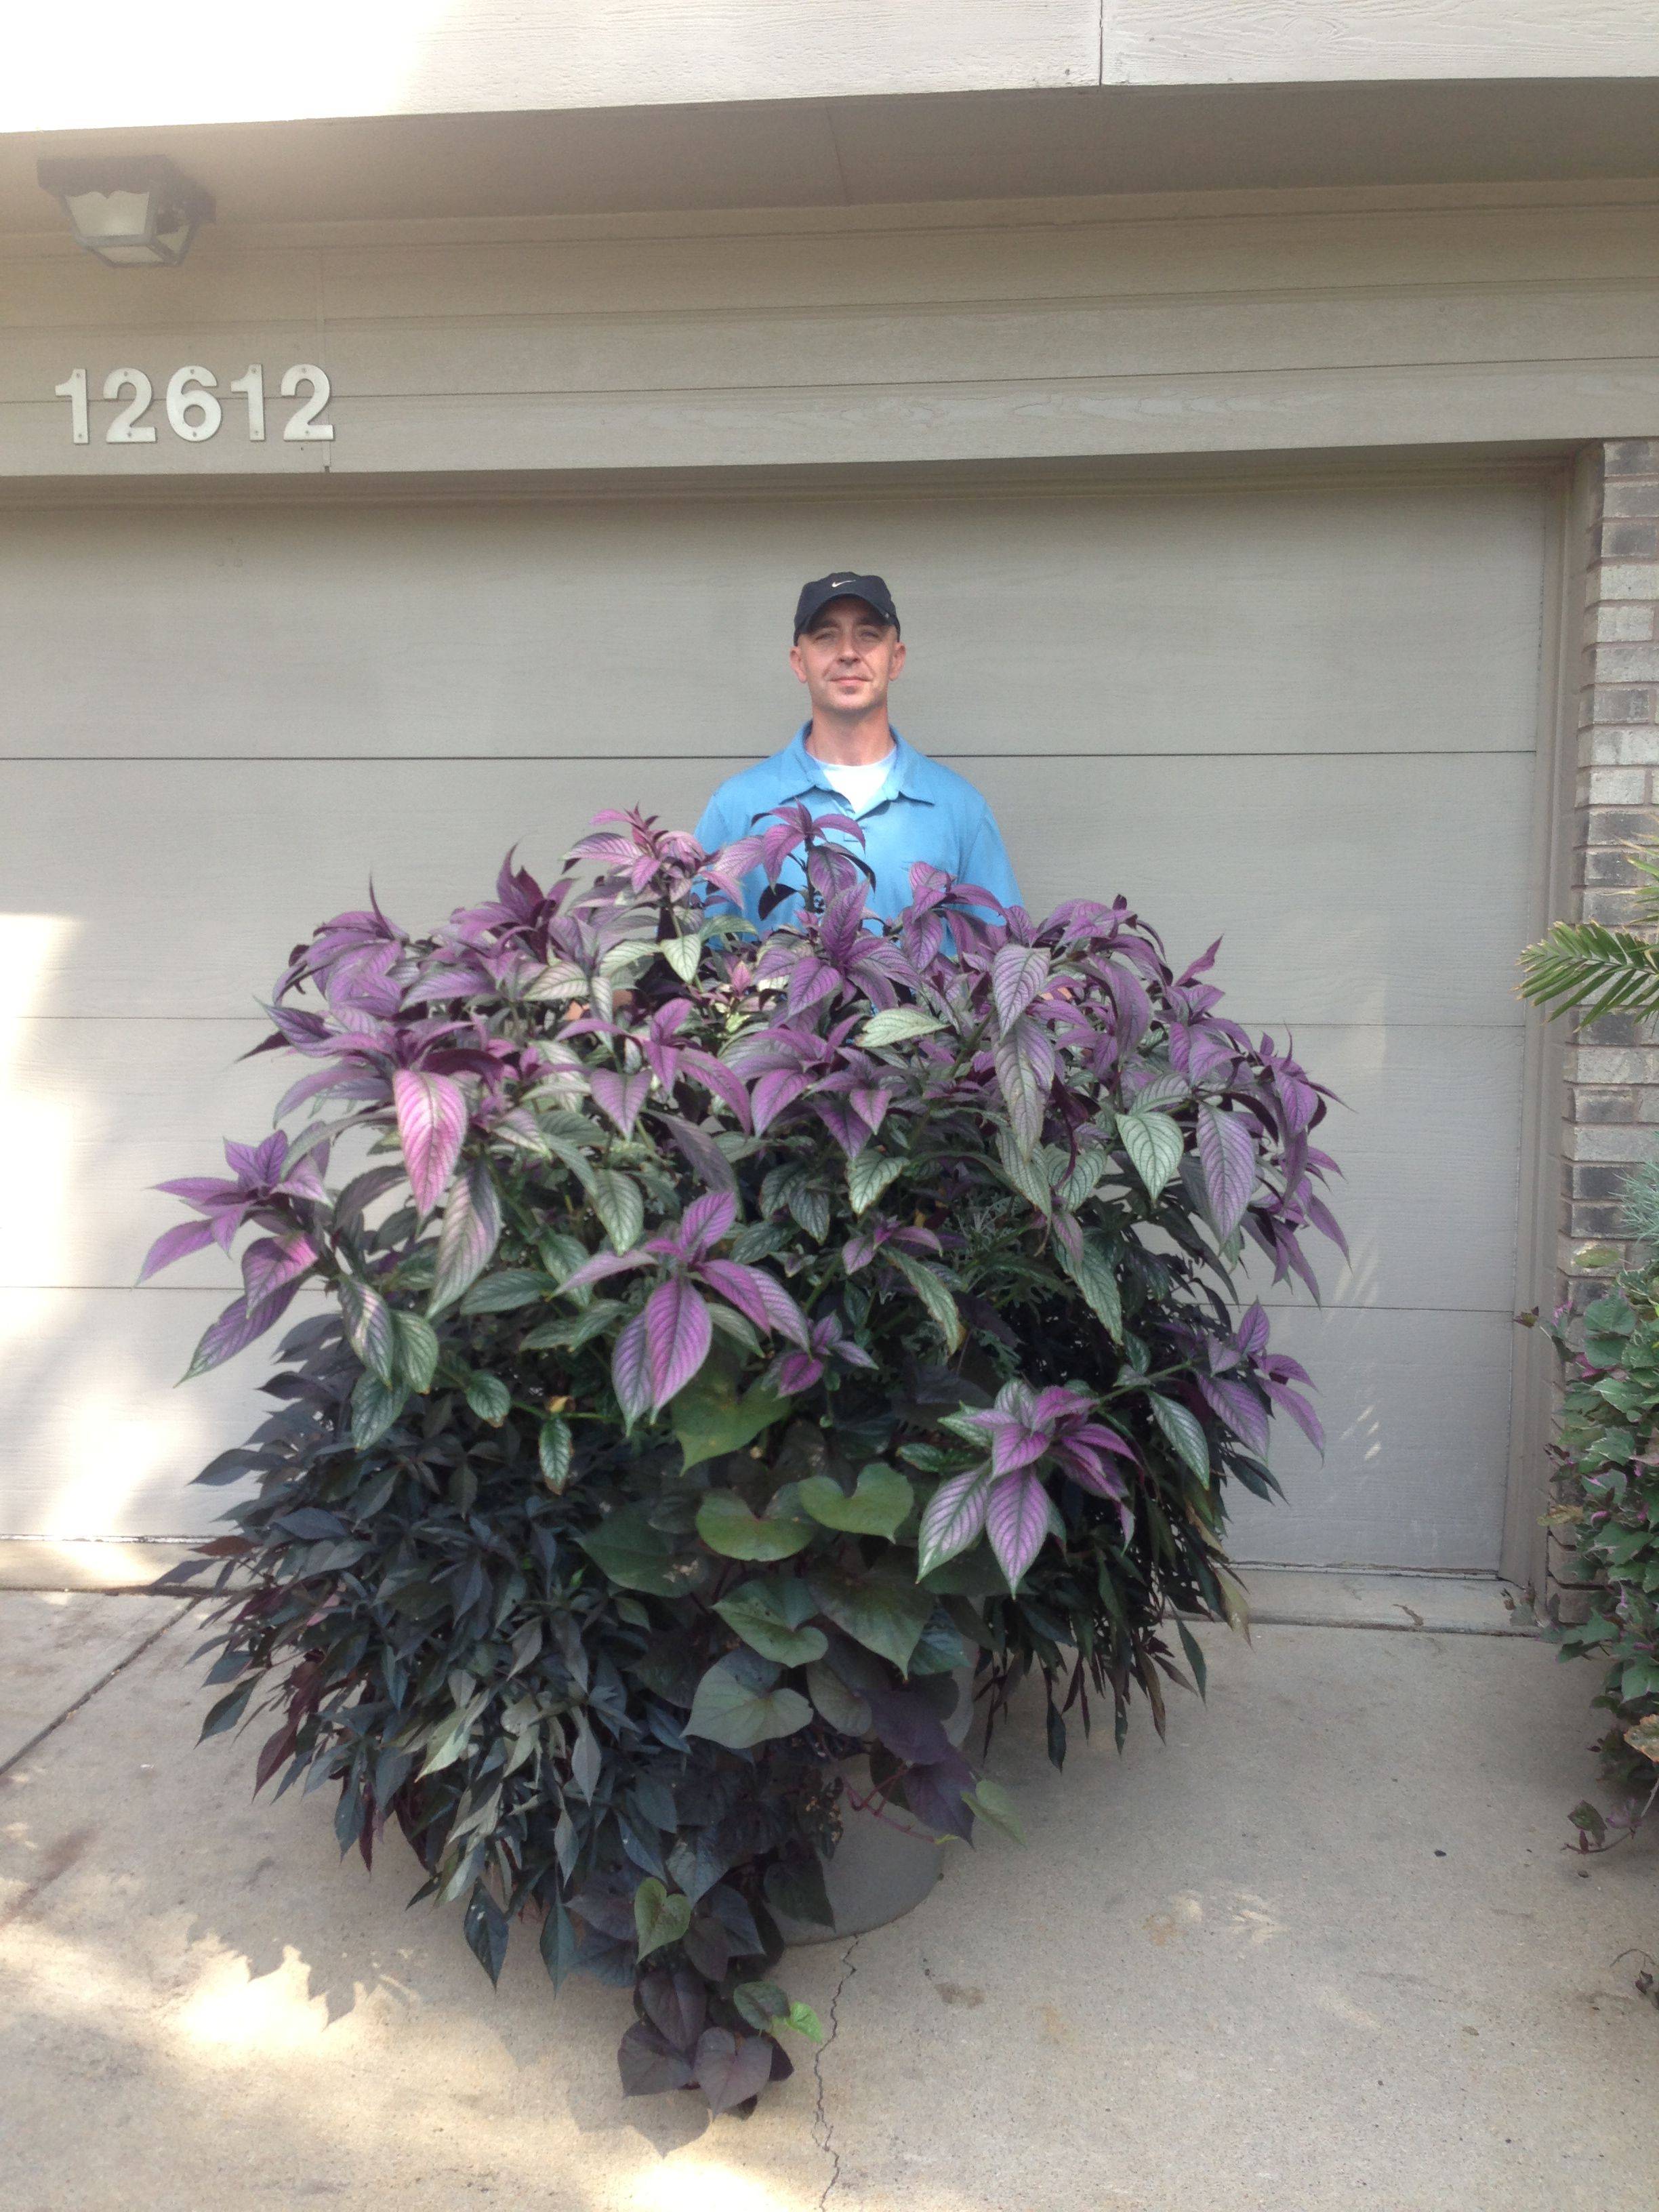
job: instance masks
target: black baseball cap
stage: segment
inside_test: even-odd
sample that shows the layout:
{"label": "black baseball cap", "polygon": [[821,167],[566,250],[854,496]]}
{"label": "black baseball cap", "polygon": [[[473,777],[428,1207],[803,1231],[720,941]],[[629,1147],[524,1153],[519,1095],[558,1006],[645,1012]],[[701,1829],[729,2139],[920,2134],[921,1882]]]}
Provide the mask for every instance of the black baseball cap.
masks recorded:
{"label": "black baseball cap", "polygon": [[892,597],[884,579],[878,574],[836,572],[803,585],[794,614],[793,637],[798,638],[825,605],[836,599],[854,598],[866,601],[897,631],[900,621]]}

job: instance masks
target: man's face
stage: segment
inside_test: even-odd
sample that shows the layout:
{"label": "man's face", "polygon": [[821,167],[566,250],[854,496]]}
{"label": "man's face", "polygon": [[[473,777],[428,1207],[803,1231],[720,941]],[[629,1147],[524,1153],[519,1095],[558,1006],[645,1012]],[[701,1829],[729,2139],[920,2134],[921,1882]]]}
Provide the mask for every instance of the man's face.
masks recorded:
{"label": "man's face", "polygon": [[789,657],[796,675],[807,687],[814,712],[861,715],[882,706],[905,660],[905,647],[896,630],[862,599],[844,597],[827,603],[794,643]]}

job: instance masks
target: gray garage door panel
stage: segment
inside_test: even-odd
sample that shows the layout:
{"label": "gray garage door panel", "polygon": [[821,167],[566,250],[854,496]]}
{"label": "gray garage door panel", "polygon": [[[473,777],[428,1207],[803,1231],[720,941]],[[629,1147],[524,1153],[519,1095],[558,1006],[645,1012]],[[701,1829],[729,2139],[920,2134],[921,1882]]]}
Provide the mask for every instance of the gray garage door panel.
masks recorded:
{"label": "gray garage door panel", "polygon": [[[1514,1023],[1514,958],[1525,929],[1531,760],[1509,755],[975,763],[977,780],[1000,813],[1029,903],[1039,913],[1065,896],[1127,895],[1162,932],[1177,963],[1224,937],[1220,975],[1239,1018],[1259,1023]],[[28,1011],[113,1015],[241,1015],[275,976],[293,942],[328,914],[362,903],[371,873],[386,911],[413,926],[430,923],[489,885],[508,844],[546,875],[600,806],[641,802],[670,823],[690,823],[726,763],[597,762],[342,762],[319,774],[274,762],[28,762],[10,766],[0,854],[9,895],[24,911],[69,917],[45,951]]]}
{"label": "gray garage door panel", "polygon": [[1243,1494],[1232,1500],[1232,1544],[1239,1558],[1315,1565],[1350,1565],[1480,1571],[1493,1566],[1502,1537],[1510,1382],[1515,1325],[1510,1314],[1340,1308],[1321,1312],[1304,1307],[1273,1314],[1273,1345],[1301,1359],[1321,1385],[1314,1399],[1328,1439],[1322,1462],[1289,1422],[1276,1425],[1271,1458],[1287,1503],[1261,1504]]}
{"label": "gray garage door panel", "polygon": [[[783,664],[793,583],[842,561],[890,576],[915,655],[900,690],[901,717],[931,744],[966,753],[1346,751],[1530,747],[1534,732],[1540,550],[1551,507],[1536,486],[1393,483],[1342,490],[1182,488],[1090,496],[928,496],[354,509],[61,513],[0,536],[0,752],[108,755],[717,754],[793,717],[801,695]],[[119,629],[85,624],[112,572],[119,576]]]}
{"label": "gray garage door panel", "polygon": [[[1507,1448],[1522,1033],[1513,994],[1515,948],[1527,939],[1543,544],[1554,509],[1535,485],[1377,482],[1364,486],[1146,489],[1108,495],[709,500],[359,510],[106,512],[21,518],[0,544],[0,859],[6,976],[4,1099],[38,1168],[0,1197],[0,1528],[17,1533],[165,1533],[205,1526],[220,1502],[183,1478],[254,1418],[257,1364],[171,1387],[229,1285],[210,1255],[142,1292],[129,1288],[144,1246],[174,1211],[143,1186],[212,1162],[222,1133],[258,1134],[283,1073],[268,1060],[237,1067],[263,994],[296,937],[375,884],[390,912],[423,927],[486,886],[509,842],[546,875],[599,805],[636,802],[689,823],[714,782],[792,729],[801,696],[781,666],[780,594],[838,558],[876,562],[898,586],[914,657],[899,696],[901,726],[974,776],[999,810],[1031,906],[1123,890],[1184,962],[1218,934],[1229,1010],[1296,1048],[1348,1103],[1329,1124],[1353,1264],[1322,1254],[1322,1313],[1267,1288],[1278,1340],[1315,1368],[1332,1444],[1322,1466],[1291,1431],[1275,1445],[1290,1507],[1240,1510],[1240,1553],[1304,1563],[1495,1565]],[[73,611],[117,580],[128,615],[119,641],[88,639]]]}

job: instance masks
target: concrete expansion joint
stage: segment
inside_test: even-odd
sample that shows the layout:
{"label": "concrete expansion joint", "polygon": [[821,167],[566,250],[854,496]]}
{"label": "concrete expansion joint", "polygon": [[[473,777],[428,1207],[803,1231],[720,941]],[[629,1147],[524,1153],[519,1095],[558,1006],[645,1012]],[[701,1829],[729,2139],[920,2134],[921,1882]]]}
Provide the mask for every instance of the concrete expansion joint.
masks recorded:
{"label": "concrete expansion joint", "polygon": [[193,1608],[187,1602],[170,1612],[170,1615],[107,1671],[9,1756],[0,1760],[0,1778],[11,1771],[64,1724],[86,1708]]}
{"label": "concrete expansion joint", "polygon": [[852,1962],[860,1938],[856,1934],[848,1942],[842,1956],[839,1976],[830,2002],[828,2027],[824,2042],[815,2051],[813,2067],[816,2087],[816,2106],[811,2130],[817,2147],[830,2160],[830,2171],[818,2201],[819,2212],[823,2212],[840,2180],[841,2160],[833,2145],[834,2125],[827,2118],[823,2060],[838,2032],[840,2004],[844,1990],[857,1970]]}

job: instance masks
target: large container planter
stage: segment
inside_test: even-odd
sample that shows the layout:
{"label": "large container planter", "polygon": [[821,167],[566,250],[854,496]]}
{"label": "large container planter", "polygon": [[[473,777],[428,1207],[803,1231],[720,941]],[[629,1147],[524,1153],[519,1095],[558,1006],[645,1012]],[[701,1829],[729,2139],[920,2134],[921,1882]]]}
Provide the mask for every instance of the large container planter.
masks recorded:
{"label": "large container planter", "polygon": [[[939,1844],[1018,1823],[963,1743],[969,1704],[940,1694],[971,1659],[988,1714],[1036,1674],[1050,1759],[1103,1707],[1121,1730],[1138,1688],[1162,1725],[1163,1685],[1203,1664],[1179,1617],[1232,1613],[1223,1540],[1228,1484],[1272,1493],[1263,1455],[1274,1409],[1317,1430],[1261,1307],[1229,1304],[1230,1274],[1248,1236],[1280,1273],[1306,1273],[1305,1228],[1334,1231],[1318,1196],[1322,1096],[1288,1055],[1220,1018],[1202,960],[1181,975],[1127,908],[1073,901],[1039,926],[924,870],[900,919],[872,927],[854,857],[796,808],[748,847],[714,856],[637,817],[613,818],[550,890],[508,864],[489,899],[416,936],[372,906],[323,925],[277,981],[269,1045],[303,1063],[265,1140],[226,1146],[229,1176],[168,1184],[200,1216],[159,1239],[146,1271],[243,1232],[243,1291],[203,1338],[192,1373],[253,1343],[307,1285],[323,1305],[281,1341],[270,1419],[201,1478],[243,1486],[222,1537],[179,1577],[223,1563],[210,1734],[264,1713],[257,1781],[337,1786],[336,1834],[366,1859],[394,1820],[493,1978],[517,1923],[534,1925],[552,1983],[584,1970],[633,1993],[619,2063],[630,2093],[693,2087],[718,2112],[743,2106],[791,2068],[785,2038],[822,2031],[772,1977],[788,1943],[848,1936],[911,1908],[938,1879]],[[758,945],[703,902],[753,865],[805,893],[799,918]]]}
{"label": "large container planter", "polygon": [[[799,1920],[783,1911],[775,1916],[785,1943],[792,1948],[850,1938],[898,1919],[921,1903],[937,1884],[943,1870],[944,1847],[936,1832],[902,1805],[892,1802],[874,1782],[867,1755],[839,1762],[841,1835],[835,1849],[823,1861],[824,1886],[833,1917],[830,1925]],[[972,1724],[974,1669],[956,1669],[957,1704],[944,1724],[948,1738],[959,1747]]]}

